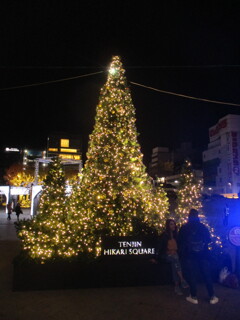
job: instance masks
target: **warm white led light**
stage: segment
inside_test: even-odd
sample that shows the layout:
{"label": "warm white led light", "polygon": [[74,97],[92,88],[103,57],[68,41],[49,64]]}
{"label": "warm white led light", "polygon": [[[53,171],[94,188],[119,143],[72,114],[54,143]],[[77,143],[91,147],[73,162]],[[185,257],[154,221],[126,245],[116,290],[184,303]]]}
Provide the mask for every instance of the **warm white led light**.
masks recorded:
{"label": "warm white led light", "polygon": [[117,71],[116,68],[111,67],[109,70],[109,72],[111,75],[115,75]]}

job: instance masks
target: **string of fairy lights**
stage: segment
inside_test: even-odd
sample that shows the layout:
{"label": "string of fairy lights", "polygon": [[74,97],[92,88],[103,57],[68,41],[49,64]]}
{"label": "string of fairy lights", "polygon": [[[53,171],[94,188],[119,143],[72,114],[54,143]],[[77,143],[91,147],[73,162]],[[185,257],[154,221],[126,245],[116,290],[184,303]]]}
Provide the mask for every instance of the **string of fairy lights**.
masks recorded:
{"label": "string of fairy lights", "polygon": [[203,211],[201,198],[202,194],[202,184],[196,180],[192,168],[191,162],[188,160],[186,160],[183,166],[180,181],[180,185],[177,191],[177,202],[176,215],[178,219],[178,223],[181,225],[187,222],[189,210],[193,208],[199,211],[199,215],[201,222],[206,225],[211,235],[212,243],[209,245],[211,250],[215,244],[220,247],[218,248],[222,248],[222,243],[220,237],[216,235],[214,228],[210,226],[205,215],[204,215]]}
{"label": "string of fairy lights", "polygon": [[[92,224],[92,229],[108,235],[129,235],[132,231],[132,216],[140,216],[146,220],[144,206],[150,212],[157,209],[154,205],[153,196],[151,183],[146,173],[146,170],[142,162],[142,155],[140,151],[140,147],[137,141],[137,133],[135,123],[135,111],[133,106],[129,89],[126,84],[126,80],[122,66],[119,57],[115,57],[110,67],[107,81],[101,90],[99,102],[97,106],[94,130],[90,137],[86,163],[83,172],[80,189],[77,204],[79,212],[75,214],[86,216],[90,214],[88,222]],[[159,225],[162,226],[160,213]],[[100,247],[97,247],[97,254]],[[164,215],[164,209],[161,214]]]}
{"label": "string of fairy lights", "polygon": [[62,171],[59,166],[53,167],[50,172],[50,177],[46,179],[40,204],[40,212],[30,226],[25,225],[19,234],[23,242],[23,248],[29,253],[31,257],[39,259],[43,262],[47,259],[59,256],[66,257],[75,256],[82,252],[92,253],[96,256],[100,254],[102,236],[108,235],[117,236],[124,236],[133,234],[133,218],[138,218],[161,231],[168,211],[168,199],[163,188],[154,192],[152,184],[142,160],[143,158],[137,138],[135,111],[120,58],[116,56],[112,62],[106,83],[101,90],[96,112],[95,125],[89,140],[89,145],[86,162],[81,175],[81,183],[73,187],[72,195],[67,200],[64,194],[64,185],[62,175]]}
{"label": "string of fairy lights", "polygon": [[[143,162],[143,158],[137,138],[135,110],[120,57],[115,56],[112,60],[107,80],[100,92],[99,102],[96,109],[95,125],[92,133],[89,138],[89,144],[86,163],[81,173],[80,180],[73,185],[72,192],[68,198],[65,193],[65,176],[60,162],[57,158],[52,162],[47,177],[44,182],[43,191],[40,202],[39,213],[33,220],[23,222],[18,234],[23,244],[23,249],[31,258],[39,260],[43,263],[48,259],[53,259],[58,257],[69,258],[75,257],[82,253],[91,254],[96,257],[100,254],[102,237],[107,236],[125,236],[134,234],[133,221],[135,217],[160,232],[164,227],[166,218],[169,214],[169,202],[166,192],[161,188],[154,189]],[[189,205],[193,206],[194,200],[196,206],[200,206],[197,187],[191,184],[192,175],[186,177],[185,189],[179,191],[179,202],[178,213],[180,220],[185,221],[186,211]]]}

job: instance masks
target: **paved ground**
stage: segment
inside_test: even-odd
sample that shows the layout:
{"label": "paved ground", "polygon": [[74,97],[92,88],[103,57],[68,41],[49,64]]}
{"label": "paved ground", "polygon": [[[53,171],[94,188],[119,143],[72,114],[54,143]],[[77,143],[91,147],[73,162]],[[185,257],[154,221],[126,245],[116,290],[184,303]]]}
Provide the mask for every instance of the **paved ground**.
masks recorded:
{"label": "paved ground", "polygon": [[[0,320],[50,320],[54,319],[59,320],[126,320],[146,320],[150,319],[173,320],[184,320],[188,319],[195,320],[236,320],[240,319],[239,312],[240,290],[232,289],[216,284],[216,293],[221,301],[216,305],[210,305],[207,300],[206,290],[203,285],[199,285],[199,305],[193,305],[185,301],[186,291],[184,296],[176,296],[173,292],[172,286],[157,286],[135,287],[89,289],[67,290],[12,292],[12,260],[19,252],[20,244],[16,237],[15,231],[13,222],[17,219],[13,215],[11,221],[7,221],[4,213],[0,210]],[[28,218],[28,212],[26,211],[23,217]]]}
{"label": "paved ground", "polygon": [[[13,240],[17,240],[17,238],[14,224],[17,220],[16,214],[14,213],[11,214],[11,221],[7,220],[7,216],[4,209],[1,206],[0,211],[0,241],[7,240],[11,241]],[[23,214],[20,215],[20,219],[28,219],[30,218],[30,214],[28,209],[23,209]]]}

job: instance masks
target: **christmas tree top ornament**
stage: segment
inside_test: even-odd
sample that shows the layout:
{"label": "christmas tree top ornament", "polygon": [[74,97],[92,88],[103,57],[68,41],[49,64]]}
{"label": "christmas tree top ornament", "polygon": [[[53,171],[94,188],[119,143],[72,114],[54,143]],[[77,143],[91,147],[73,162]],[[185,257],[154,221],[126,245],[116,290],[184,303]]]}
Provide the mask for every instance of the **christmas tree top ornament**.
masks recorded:
{"label": "christmas tree top ornament", "polygon": [[126,71],[122,68],[122,64],[119,56],[113,56],[113,58],[109,69],[109,73],[112,77],[117,78],[118,78],[122,77],[125,72]]}

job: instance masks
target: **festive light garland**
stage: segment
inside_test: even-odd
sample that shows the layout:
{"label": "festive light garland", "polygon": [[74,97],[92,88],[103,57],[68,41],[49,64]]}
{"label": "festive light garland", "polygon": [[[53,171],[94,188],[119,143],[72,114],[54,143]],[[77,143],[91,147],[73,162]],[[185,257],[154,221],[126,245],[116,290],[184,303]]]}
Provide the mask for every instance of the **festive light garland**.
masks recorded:
{"label": "festive light garland", "polygon": [[72,228],[73,222],[69,219],[67,207],[67,201],[68,199],[65,192],[65,179],[63,170],[59,159],[55,159],[50,165],[49,172],[44,182],[42,194],[39,206],[39,213],[33,220],[27,221],[21,226],[18,235],[22,241],[23,249],[28,252],[29,256],[42,262],[50,258],[63,257],[70,257],[78,254],[75,248],[76,246],[74,239],[74,234]]}
{"label": "festive light garland", "polygon": [[138,218],[149,226],[154,226],[158,231],[162,230],[168,210],[168,200],[165,192],[161,189],[154,190],[150,178],[142,161],[143,156],[137,138],[135,110],[119,56],[115,56],[112,61],[106,84],[101,88],[99,103],[96,111],[95,126],[90,138],[86,164],[79,178],[79,183],[74,183],[70,198],[66,197],[63,171],[58,160],[54,161],[45,182],[40,203],[40,212],[32,221],[25,224],[20,228],[19,235],[23,243],[23,249],[27,251],[30,256],[43,262],[48,259],[59,257],[67,258],[76,256],[83,252],[98,255],[100,251],[101,239],[103,235],[123,236],[133,234],[133,219]]}
{"label": "festive light garland", "polygon": [[215,230],[209,225],[206,217],[203,212],[201,197],[202,199],[202,186],[196,179],[193,172],[191,162],[186,160],[183,166],[179,187],[177,191],[177,202],[176,217],[177,215],[179,225],[185,224],[188,220],[188,215],[191,208],[195,209],[199,211],[199,217],[202,223],[205,224],[209,231],[211,236],[212,242],[210,245],[210,250],[216,245],[222,249],[222,243],[220,237],[215,234]]}
{"label": "festive light garland", "polygon": [[[153,190],[152,184],[142,160],[143,156],[137,138],[135,111],[120,58],[116,55],[112,61],[106,83],[101,90],[97,107],[94,130],[90,136],[86,165],[79,176],[79,180],[73,184],[71,197],[67,197],[65,191],[65,177],[59,160],[55,159],[52,163],[48,174],[45,180],[39,208],[39,213],[33,220],[25,222],[20,226],[18,234],[22,240],[23,248],[33,259],[39,260],[43,263],[47,260],[61,257],[66,258],[76,257],[81,253],[89,253],[95,256],[100,253],[101,239],[103,235],[121,236],[133,234],[133,218],[138,219],[162,232],[168,212],[168,200],[166,194],[161,188]],[[200,218],[209,228],[212,238],[217,245],[221,246],[220,238],[215,236],[213,228],[210,228],[201,209],[201,186],[195,183],[190,162],[186,162],[187,171],[182,174],[182,186],[178,191],[178,205],[177,214],[180,224],[185,222],[190,209],[194,208],[200,211]]]}
{"label": "festive light garland", "polygon": [[168,210],[168,200],[164,191],[160,190],[153,192],[152,185],[142,161],[142,156],[137,138],[137,132],[135,124],[135,111],[121,62],[119,56],[114,56],[111,64],[107,81],[101,90],[96,112],[95,127],[90,137],[86,163],[84,167],[80,186],[73,191],[72,202],[73,214],[86,238],[86,244],[89,250],[94,250],[98,254],[100,248],[95,243],[100,243],[101,239],[100,235],[129,235],[133,232],[132,218],[137,217],[160,230],[163,226],[165,217]]}

